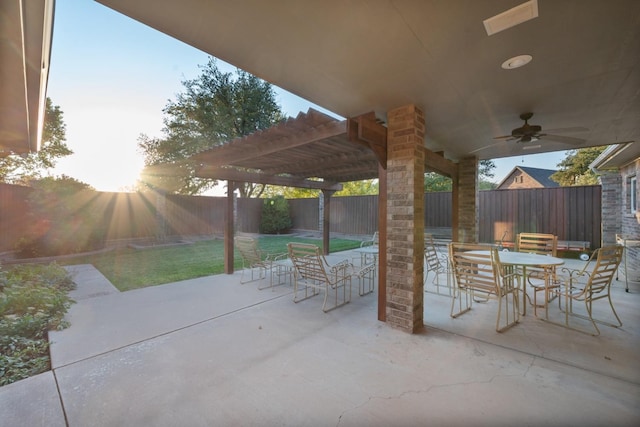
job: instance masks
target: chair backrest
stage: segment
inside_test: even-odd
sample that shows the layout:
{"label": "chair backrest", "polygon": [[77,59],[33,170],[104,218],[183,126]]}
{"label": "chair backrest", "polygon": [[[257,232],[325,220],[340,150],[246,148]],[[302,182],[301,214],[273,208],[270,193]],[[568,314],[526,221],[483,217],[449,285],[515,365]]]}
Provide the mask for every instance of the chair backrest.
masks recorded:
{"label": "chair backrest", "polygon": [[291,242],[287,244],[289,256],[292,261],[296,273],[302,279],[314,282],[330,282],[325,267],[326,263],[322,255],[318,246],[312,244],[298,243]]}
{"label": "chair backrest", "polygon": [[429,271],[436,270],[442,267],[439,256],[436,250],[432,235],[430,234],[425,234],[424,243],[424,255],[426,264]]}
{"label": "chair backrest", "polygon": [[372,235],[371,239],[366,240],[361,242],[361,247],[370,246],[378,246],[379,244],[379,232],[377,231]]}
{"label": "chair backrest", "polygon": [[498,294],[499,279],[502,269],[499,260],[498,249],[492,246],[484,244],[462,243],[453,242],[449,244],[449,257],[457,285],[460,289],[470,289],[479,290],[484,292]]}
{"label": "chair backrest", "polygon": [[589,287],[592,293],[599,293],[609,287],[614,277],[614,275],[622,259],[623,247],[618,245],[611,245],[607,246],[604,246],[596,250],[597,252],[596,263],[590,274],[587,287]]}
{"label": "chair backrest", "polygon": [[557,252],[557,236],[552,234],[532,233],[519,233],[517,236],[516,251],[521,252],[525,252],[546,255],[556,256]]}
{"label": "chair backrest", "polygon": [[236,248],[244,260],[246,264],[250,265],[254,265],[259,263],[262,261],[260,253],[257,246],[257,240],[254,238],[246,236],[236,236],[234,239],[234,243]]}

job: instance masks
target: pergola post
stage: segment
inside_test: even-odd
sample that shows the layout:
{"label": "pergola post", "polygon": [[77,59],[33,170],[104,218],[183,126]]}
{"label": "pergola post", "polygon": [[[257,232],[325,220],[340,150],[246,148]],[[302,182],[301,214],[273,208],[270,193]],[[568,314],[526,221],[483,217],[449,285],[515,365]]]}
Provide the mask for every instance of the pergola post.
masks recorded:
{"label": "pergola post", "polygon": [[231,181],[228,181],[227,188],[227,196],[226,200],[224,224],[225,224],[224,231],[224,270],[226,274],[233,274],[234,270],[234,198],[235,182]]}
{"label": "pergola post", "polygon": [[392,326],[411,333],[417,332],[423,328],[423,264],[424,242],[424,171],[425,155],[424,146],[425,126],[424,113],[413,104],[389,111],[387,115],[388,124],[387,151],[387,234],[386,319]]}
{"label": "pergola post", "polygon": [[329,255],[330,237],[330,215],[331,197],[335,191],[334,190],[322,189],[323,201],[323,210],[322,227],[323,249],[323,255]]}

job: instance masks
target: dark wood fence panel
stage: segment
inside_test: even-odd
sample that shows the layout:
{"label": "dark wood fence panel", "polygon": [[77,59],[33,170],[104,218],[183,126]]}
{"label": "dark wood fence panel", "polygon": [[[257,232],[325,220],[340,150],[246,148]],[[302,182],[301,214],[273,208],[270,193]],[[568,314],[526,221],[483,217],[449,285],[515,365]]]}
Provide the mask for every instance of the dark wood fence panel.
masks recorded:
{"label": "dark wood fence panel", "polygon": [[[601,186],[583,186],[546,189],[532,189],[481,191],[479,195],[479,241],[484,242],[497,242],[504,236],[506,241],[514,241],[518,232],[538,232],[555,234],[561,240],[589,241],[593,249],[599,247],[601,238]],[[164,235],[210,235],[223,233],[226,197],[213,197],[168,195],[166,199],[154,193],[121,193],[87,192],[82,194],[82,205],[92,205],[101,213],[108,240],[154,237],[164,232]],[[366,235],[371,234],[378,229],[378,196],[351,196],[331,198],[331,232]],[[26,234],[30,221],[27,198],[31,188],[0,184],[0,251],[12,250],[19,239]],[[425,228],[451,228],[452,202],[450,192],[425,194]],[[319,199],[289,199],[293,229],[319,231]],[[236,230],[253,233],[259,233],[261,211],[263,200],[238,198],[236,212]]]}
{"label": "dark wood fence panel", "polygon": [[93,192],[95,196],[91,201],[93,208],[97,211],[103,212],[103,219],[102,224],[105,229],[107,240],[112,240],[136,238],[143,238],[155,236],[158,231],[156,223],[156,201],[154,196],[151,200],[149,194],[127,193]]}
{"label": "dark wood fence panel", "polygon": [[174,235],[210,235],[223,233],[224,229],[224,219],[226,198],[213,197],[174,195],[167,195],[166,200],[165,210],[167,229],[167,234]]}
{"label": "dark wood fence panel", "polygon": [[336,197],[332,198],[331,203],[331,232],[347,234],[365,235],[372,234],[378,229],[378,196],[358,196]]}
{"label": "dark wood fence panel", "polygon": [[29,210],[27,202],[28,195],[32,192],[31,188],[22,186],[10,185],[0,183],[0,252],[13,250],[19,239],[24,236],[28,226],[31,220],[28,214]]}
{"label": "dark wood fence panel", "polygon": [[601,220],[601,186],[582,186],[580,187],[564,187],[545,189],[528,189],[485,191],[480,192],[479,207],[480,217],[479,238],[481,242],[498,242],[505,236],[506,241],[513,242],[519,232],[531,232],[556,234],[559,240],[578,241],[589,241],[592,249],[600,246],[601,236],[600,224]]}
{"label": "dark wood fence panel", "polygon": [[249,233],[259,233],[260,229],[260,222],[262,209],[262,205],[265,199],[245,198],[237,198],[236,221],[236,230]]}
{"label": "dark wood fence panel", "polygon": [[298,230],[310,230],[315,231],[319,230],[319,198],[307,198],[305,199],[290,199],[289,202],[290,212],[292,223],[292,228]]}
{"label": "dark wood fence panel", "polygon": [[424,207],[425,215],[425,228],[442,228],[451,227],[452,209],[452,192],[434,192],[432,193],[425,193]]}

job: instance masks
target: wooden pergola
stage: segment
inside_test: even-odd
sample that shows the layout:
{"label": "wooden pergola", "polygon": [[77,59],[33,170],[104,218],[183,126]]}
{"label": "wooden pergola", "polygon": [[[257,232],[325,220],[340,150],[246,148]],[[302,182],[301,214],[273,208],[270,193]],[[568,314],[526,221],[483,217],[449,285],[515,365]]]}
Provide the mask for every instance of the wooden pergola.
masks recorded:
{"label": "wooden pergola", "polygon": [[[387,231],[386,213],[387,205],[386,176],[387,162],[387,128],[371,113],[344,120],[339,120],[309,108],[308,113],[302,113],[271,128],[212,147],[189,158],[195,163],[198,177],[228,181],[227,203],[225,219],[225,274],[233,273],[234,252],[233,243],[233,192],[238,184],[247,182],[313,189],[317,189],[323,192],[325,204],[323,220],[323,252],[328,255],[330,231],[330,207],[331,195],[342,188],[341,183],[369,179],[379,179],[379,233],[380,239],[379,262],[379,289],[378,318],[385,321],[387,255],[386,251]],[[425,152],[425,169],[450,177],[454,182],[454,193],[457,185],[457,164],[444,158],[442,154],[423,148]],[[453,235],[457,235],[457,219],[453,217]]]}

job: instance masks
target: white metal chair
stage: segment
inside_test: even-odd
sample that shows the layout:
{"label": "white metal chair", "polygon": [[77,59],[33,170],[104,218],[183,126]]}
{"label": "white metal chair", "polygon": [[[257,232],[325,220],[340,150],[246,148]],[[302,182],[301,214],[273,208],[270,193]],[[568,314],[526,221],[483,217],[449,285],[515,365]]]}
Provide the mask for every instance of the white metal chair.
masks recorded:
{"label": "white metal chair", "polygon": [[[564,268],[560,270],[563,274],[556,277],[560,285],[554,292],[559,296],[559,306],[565,315],[565,321],[563,326],[582,332],[588,332],[570,325],[570,317],[576,317],[589,320],[596,331],[591,335],[599,335],[600,331],[595,323],[598,323],[613,327],[622,327],[622,322],[614,308],[611,298],[610,289],[612,281],[622,258],[624,247],[616,245],[609,245],[597,249],[582,270]],[[593,314],[593,302],[602,299],[607,299],[617,322],[616,324],[595,318]],[[574,312],[573,301],[581,301],[585,303],[586,315]],[[591,271],[590,267],[593,263],[595,257],[595,265]],[[562,307],[563,299],[565,303],[564,311]]]}
{"label": "white metal chair", "polygon": [[[267,287],[273,287],[273,276],[274,260],[283,255],[272,255],[258,249],[257,239],[246,236],[235,236],[234,241],[235,247],[241,256],[242,260],[242,269],[241,282],[242,284],[265,279],[268,273],[270,277],[269,286],[258,287],[258,289],[264,289]],[[245,274],[250,271],[251,278],[245,281]]]}
{"label": "white metal chair", "polygon": [[[552,234],[536,233],[518,233],[516,241],[516,251],[521,252],[531,253],[556,257],[557,255],[557,236]],[[553,287],[555,283],[556,267],[543,268],[529,267],[527,270],[527,283],[533,289],[534,303],[533,301],[534,311],[534,315],[537,315],[537,307],[538,309],[537,296],[538,292],[545,292],[547,300],[545,306],[556,296],[548,290]],[[527,297],[526,294],[523,299]]]}
{"label": "white metal chair", "polygon": [[[451,310],[451,317],[455,318],[470,310],[471,310],[475,295],[479,293],[486,297],[496,297],[498,301],[498,309],[496,323],[496,331],[501,332],[518,323],[520,318],[518,293],[520,289],[520,282],[521,276],[515,272],[513,267],[500,264],[498,248],[487,245],[464,243],[449,243],[449,257],[455,281]],[[501,324],[503,316],[503,303],[504,305],[504,320]]]}
{"label": "white metal chair", "polygon": [[[288,252],[294,268],[294,299],[296,303],[324,292],[324,299],[322,310],[327,312],[350,302],[351,294],[351,285],[353,266],[346,260],[334,265],[329,265],[317,245],[298,243],[288,243]],[[304,288],[304,296],[298,298],[298,294],[302,288]],[[327,306],[330,293],[332,295],[330,307]]]}
{"label": "white metal chair", "polygon": [[378,246],[379,242],[379,234],[376,230],[370,239],[365,240],[361,242],[360,247],[374,246]]}
{"label": "white metal chair", "polygon": [[447,256],[438,254],[431,234],[426,234],[424,241],[424,257],[426,268],[425,267],[424,284],[425,292],[427,292],[427,280],[430,272],[432,272],[434,276],[432,280],[436,293],[440,295],[440,288],[445,286],[440,284],[439,277],[440,274],[446,274],[446,281],[447,295],[452,296],[451,273],[449,266],[449,261]]}

